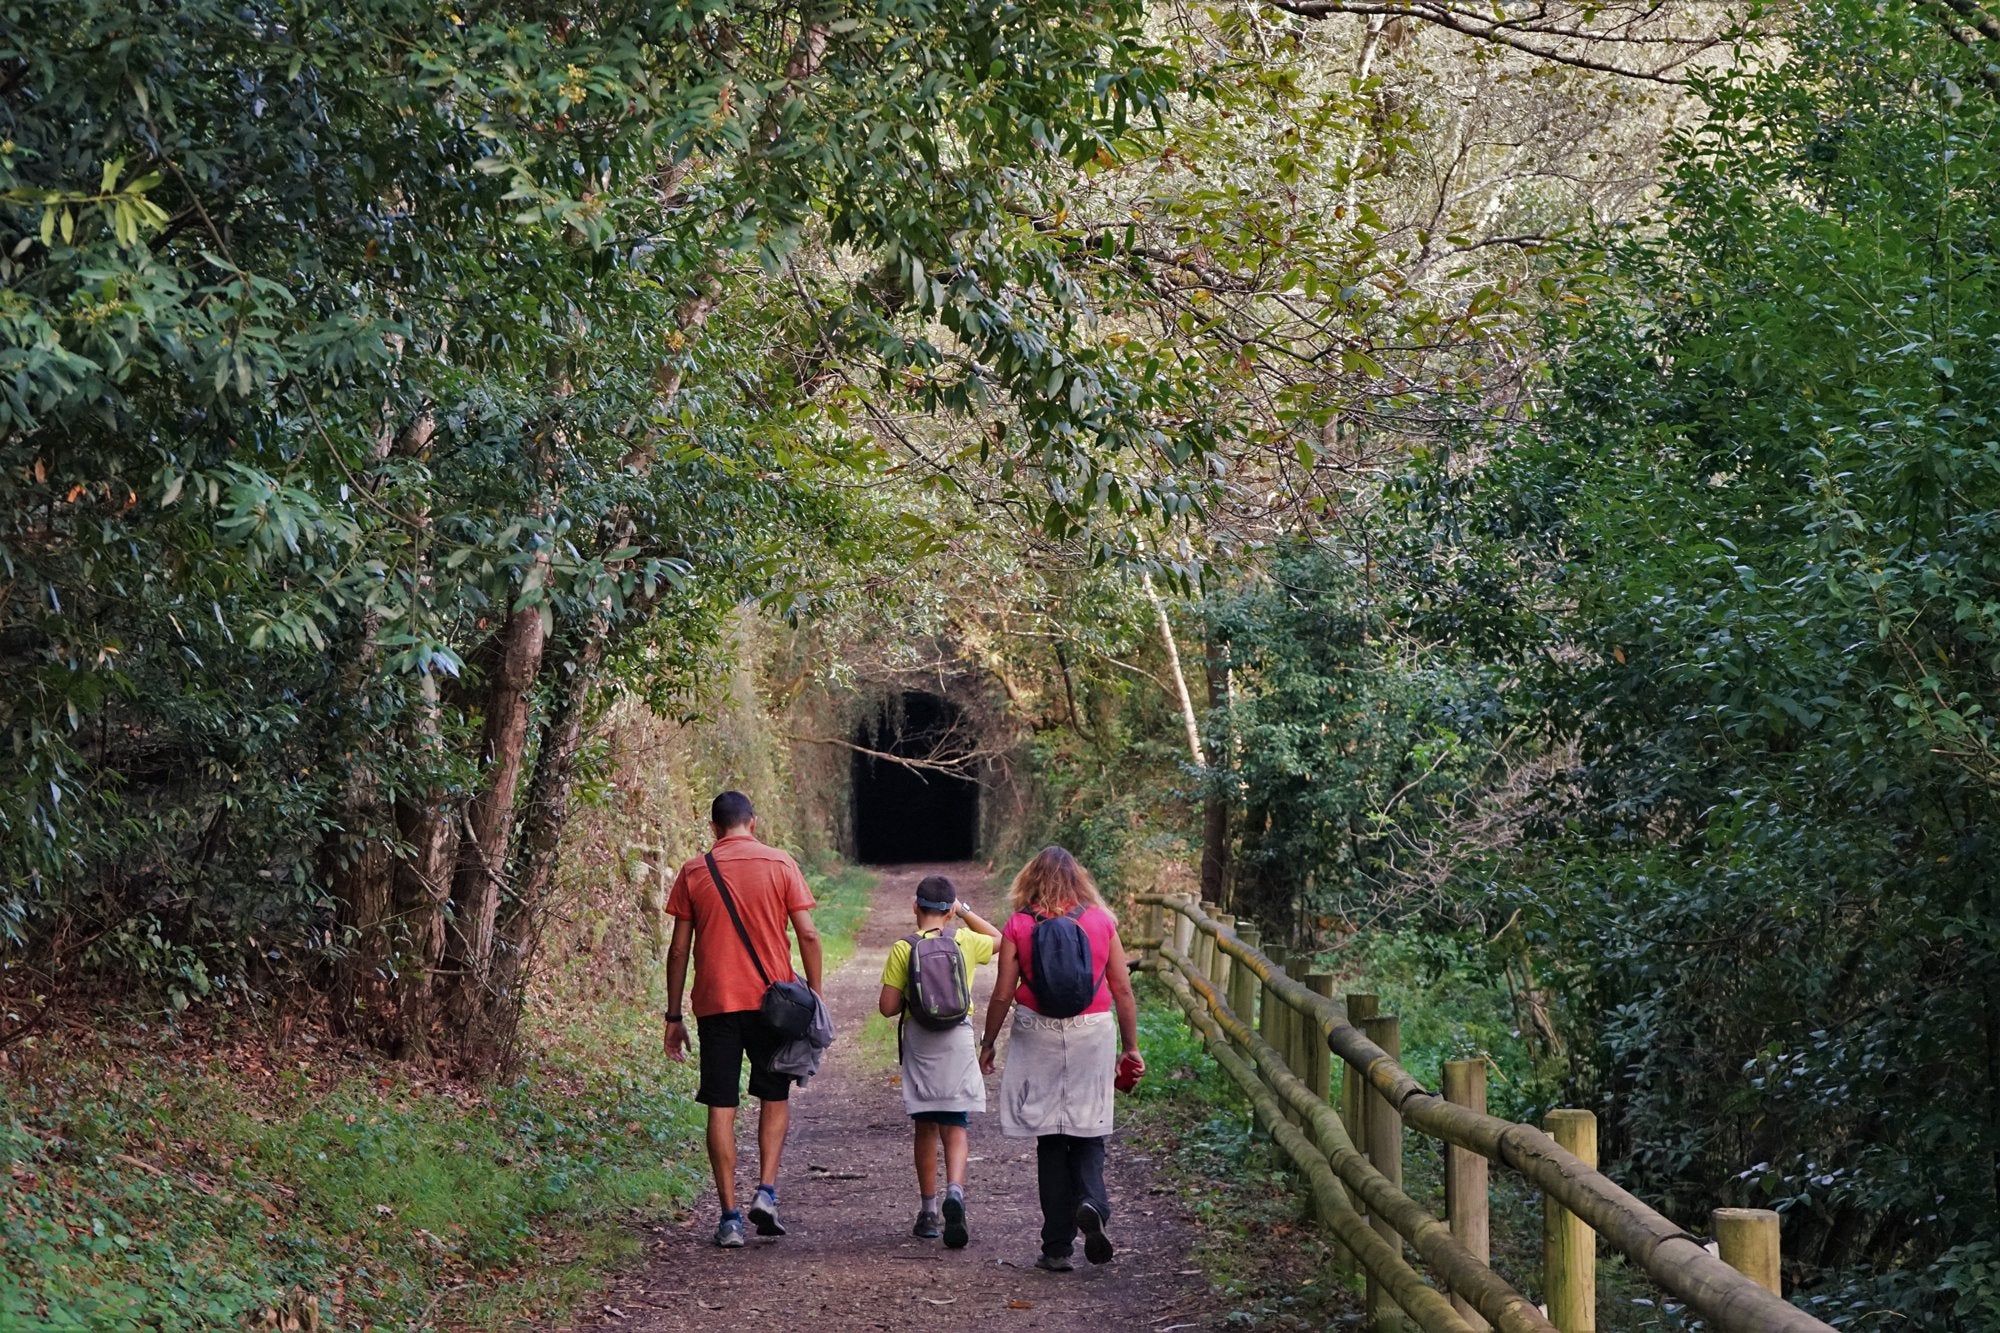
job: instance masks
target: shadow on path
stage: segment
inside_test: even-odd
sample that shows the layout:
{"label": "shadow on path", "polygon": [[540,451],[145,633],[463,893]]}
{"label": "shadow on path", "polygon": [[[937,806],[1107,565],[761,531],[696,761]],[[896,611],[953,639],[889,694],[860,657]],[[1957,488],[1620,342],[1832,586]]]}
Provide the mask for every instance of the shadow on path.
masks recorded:
{"label": "shadow on path", "polygon": [[[1201,1279],[1185,1263],[1187,1225],[1168,1193],[1153,1194],[1148,1161],[1115,1138],[1109,1164],[1118,1257],[1099,1269],[1081,1262],[1071,1275],[1033,1269],[1039,1230],[1032,1141],[1003,1139],[995,1112],[973,1118],[969,1191],[972,1243],[957,1253],[908,1235],[916,1207],[909,1129],[898,1090],[893,1040],[863,1040],[864,1023],[874,1012],[887,947],[911,928],[908,908],[917,878],[936,871],[951,874],[970,903],[997,906],[1003,890],[974,865],[895,866],[883,873],[854,955],[828,980],[828,1000],[840,1033],[820,1077],[793,1096],[794,1117],[780,1185],[786,1238],[752,1241],[744,1251],[718,1251],[709,1242],[716,1210],[711,1188],[691,1215],[662,1227],[642,1266],[620,1279],[581,1326],[672,1333],[749,1329],[796,1330],[1113,1330],[1154,1333],[1212,1327],[1216,1322]],[[739,1116],[741,1190],[755,1182],[754,1104]],[[982,1007],[992,985],[992,968],[980,968],[975,989]],[[997,1106],[998,1075],[989,1081],[989,1106]]]}

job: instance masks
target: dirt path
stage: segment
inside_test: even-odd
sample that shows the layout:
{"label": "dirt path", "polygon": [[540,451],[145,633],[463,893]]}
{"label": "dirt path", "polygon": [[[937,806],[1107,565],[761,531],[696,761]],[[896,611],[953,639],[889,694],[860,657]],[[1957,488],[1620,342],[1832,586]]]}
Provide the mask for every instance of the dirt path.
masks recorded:
{"label": "dirt path", "polygon": [[[916,879],[933,871],[951,874],[974,905],[996,904],[1001,890],[973,865],[898,867],[884,873],[854,956],[828,980],[828,998],[840,1034],[820,1078],[793,1097],[794,1117],[780,1187],[787,1237],[721,1252],[708,1243],[716,1215],[712,1190],[680,1224],[663,1227],[643,1266],[615,1285],[587,1326],[678,1333],[765,1328],[840,1333],[850,1330],[1099,1330],[1150,1333],[1211,1327],[1215,1322],[1200,1279],[1184,1263],[1186,1224],[1169,1193],[1153,1193],[1148,1161],[1115,1138],[1109,1158],[1117,1258],[1099,1269],[1081,1262],[1070,1275],[1034,1270],[1039,1228],[1032,1142],[1002,1138],[994,1114],[974,1117],[969,1197],[973,1242],[958,1253],[908,1235],[916,1204],[909,1131],[896,1082],[893,1043],[863,1041],[864,1018],[873,1013],[888,945],[910,929],[908,906]],[[754,1103],[739,1119],[743,1185],[754,1182]],[[984,968],[976,990],[983,1002],[992,981]],[[997,1075],[989,1085],[989,1105],[997,1104]]]}

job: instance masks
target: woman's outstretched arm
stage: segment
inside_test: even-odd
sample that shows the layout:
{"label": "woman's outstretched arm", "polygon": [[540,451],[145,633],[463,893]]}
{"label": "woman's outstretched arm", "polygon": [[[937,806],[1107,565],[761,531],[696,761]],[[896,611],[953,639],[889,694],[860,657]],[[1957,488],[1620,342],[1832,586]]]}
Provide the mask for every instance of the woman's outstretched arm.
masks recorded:
{"label": "woman's outstretched arm", "polygon": [[982,1072],[990,1074],[995,1066],[995,1049],[999,1033],[1011,1008],[1020,973],[1016,947],[1012,939],[1002,937],[995,985],[988,1005],[984,1037],[979,1050],[979,1061]]}

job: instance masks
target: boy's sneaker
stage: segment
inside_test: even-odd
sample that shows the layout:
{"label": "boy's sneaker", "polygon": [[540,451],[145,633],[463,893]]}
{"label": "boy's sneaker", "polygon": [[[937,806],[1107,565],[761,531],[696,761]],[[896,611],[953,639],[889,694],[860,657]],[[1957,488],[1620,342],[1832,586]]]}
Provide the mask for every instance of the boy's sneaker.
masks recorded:
{"label": "boy's sneaker", "polygon": [[783,1236],[788,1233],[777,1217],[777,1199],[775,1191],[768,1186],[760,1185],[753,1196],[753,1200],[748,1212],[748,1219],[760,1236]]}
{"label": "boy's sneaker", "polygon": [[1069,1256],[1059,1256],[1043,1253],[1036,1260],[1035,1267],[1047,1271],[1060,1273],[1073,1271],[1074,1266]]}
{"label": "boy's sneaker", "polygon": [[1113,1245],[1103,1229],[1103,1219],[1097,1207],[1087,1200],[1077,1206],[1076,1223],[1083,1235],[1085,1257],[1093,1264],[1107,1263],[1113,1256]]}
{"label": "boy's sneaker", "polygon": [[740,1216],[725,1215],[718,1224],[714,1237],[714,1244],[720,1248],[742,1248],[747,1244],[744,1222]]}
{"label": "boy's sneaker", "polygon": [[940,1219],[937,1213],[924,1209],[920,1209],[911,1233],[915,1237],[925,1239],[935,1239],[941,1235]]}
{"label": "boy's sneaker", "polygon": [[943,1243],[947,1249],[963,1249],[969,1242],[969,1232],[966,1222],[966,1204],[961,1194],[948,1194],[942,1203],[943,1219]]}

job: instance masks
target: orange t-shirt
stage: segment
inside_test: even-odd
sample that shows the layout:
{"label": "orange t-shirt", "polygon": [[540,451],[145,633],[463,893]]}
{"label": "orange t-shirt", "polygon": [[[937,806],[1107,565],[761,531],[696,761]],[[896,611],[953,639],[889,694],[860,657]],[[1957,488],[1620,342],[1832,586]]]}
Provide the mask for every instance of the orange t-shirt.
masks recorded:
{"label": "orange t-shirt", "polygon": [[[675,918],[694,923],[692,1009],[697,1018],[729,1012],[758,1010],[766,986],[745,950],[702,857],[688,860],[680,869],[670,892],[666,911]],[[817,904],[792,856],[741,833],[721,839],[711,848],[760,961],[772,981],[795,979],[788,930],[789,914]]]}

